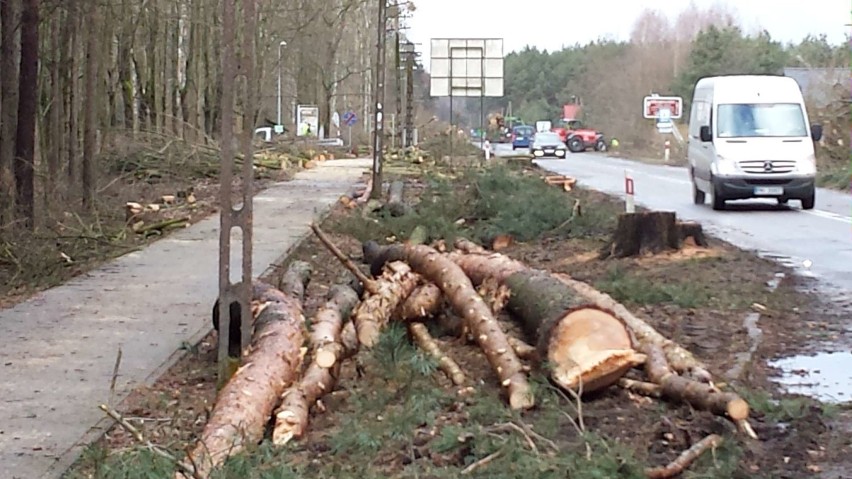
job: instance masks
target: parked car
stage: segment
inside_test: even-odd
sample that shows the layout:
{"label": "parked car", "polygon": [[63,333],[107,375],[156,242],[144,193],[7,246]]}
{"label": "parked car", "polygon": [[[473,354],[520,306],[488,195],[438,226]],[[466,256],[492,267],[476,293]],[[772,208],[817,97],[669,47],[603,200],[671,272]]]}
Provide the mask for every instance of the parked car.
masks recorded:
{"label": "parked car", "polygon": [[514,126],[512,130],[512,149],[514,150],[518,148],[530,148],[531,140],[535,133],[535,129],[533,126],[525,125]]}
{"label": "parked car", "polygon": [[782,205],[793,199],[801,201],[802,208],[808,210],[815,207],[815,187],[816,165],[814,143],[822,137],[822,125],[810,125],[802,92],[795,80],[788,77],[757,75],[731,75],[727,76],[701,78],[697,83],[691,106],[687,152],[694,204],[704,204],[706,195],[710,194],[713,210],[724,210],[727,200],[758,198],[775,198]]}
{"label": "parked car", "polygon": [[566,146],[557,133],[551,132],[537,132],[534,137],[530,147],[530,151],[533,156],[538,158],[549,157],[565,158],[567,151]]}

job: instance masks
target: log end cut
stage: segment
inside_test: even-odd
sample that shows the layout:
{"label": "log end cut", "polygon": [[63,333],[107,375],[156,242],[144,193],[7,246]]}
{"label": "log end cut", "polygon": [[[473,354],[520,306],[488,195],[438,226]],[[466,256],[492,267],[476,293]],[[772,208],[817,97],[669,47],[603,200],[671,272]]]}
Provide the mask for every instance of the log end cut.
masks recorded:
{"label": "log end cut", "polygon": [[612,314],[604,310],[592,307],[582,307],[569,312],[560,319],[553,329],[548,342],[547,357],[553,368],[552,377],[557,384],[564,388],[585,393],[596,391],[612,385],[631,368],[642,364],[645,360],[645,355],[638,353],[634,350],[629,334],[624,324]]}

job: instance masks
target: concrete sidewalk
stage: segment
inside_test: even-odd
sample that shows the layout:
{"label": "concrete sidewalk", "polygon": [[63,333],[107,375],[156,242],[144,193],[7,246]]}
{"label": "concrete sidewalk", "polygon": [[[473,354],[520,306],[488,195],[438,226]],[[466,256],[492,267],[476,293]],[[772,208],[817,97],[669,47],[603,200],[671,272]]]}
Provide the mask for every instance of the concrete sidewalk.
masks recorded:
{"label": "concrete sidewalk", "polygon": [[[116,387],[115,403],[125,398],[134,387],[152,382],[176,360],[182,341],[197,341],[211,330],[210,311],[218,290],[218,215],[214,215],[192,226],[58,287],[46,291],[10,309],[0,311],[0,478],[6,479],[58,478],[73,463],[87,444],[104,432],[103,427],[110,425],[97,406],[108,401],[112,371],[118,349],[122,348],[122,360]],[[368,160],[335,160],[321,163],[319,168],[298,173],[293,181],[279,183],[255,196],[253,272],[256,277],[310,233],[309,224],[327,212],[339,197],[350,189],[370,164]],[[239,272],[238,253],[231,269]]]}

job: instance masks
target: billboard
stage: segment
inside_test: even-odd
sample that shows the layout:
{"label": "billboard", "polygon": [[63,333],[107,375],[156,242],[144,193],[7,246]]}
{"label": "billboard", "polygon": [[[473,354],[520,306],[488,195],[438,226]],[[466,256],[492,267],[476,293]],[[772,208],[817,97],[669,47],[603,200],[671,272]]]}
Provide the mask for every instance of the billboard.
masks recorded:
{"label": "billboard", "polygon": [[312,105],[297,105],[296,115],[297,129],[297,136],[306,137],[317,137],[319,132],[319,107]]}
{"label": "billboard", "polygon": [[430,89],[431,96],[436,97],[456,96],[461,97],[503,97],[503,38],[436,38],[431,40]]}

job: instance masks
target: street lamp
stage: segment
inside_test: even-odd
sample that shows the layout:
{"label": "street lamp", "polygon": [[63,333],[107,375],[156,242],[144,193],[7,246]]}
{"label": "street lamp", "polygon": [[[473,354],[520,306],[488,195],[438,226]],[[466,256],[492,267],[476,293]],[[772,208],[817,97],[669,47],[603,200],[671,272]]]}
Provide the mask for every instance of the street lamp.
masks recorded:
{"label": "street lamp", "polygon": [[282,41],[279,43],[278,54],[278,67],[277,90],[277,121],[276,130],[280,129],[282,124],[282,110],[281,87],[281,79],[282,49],[284,47],[287,45],[286,41]]}

